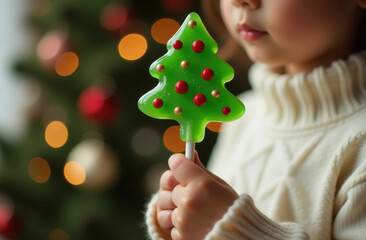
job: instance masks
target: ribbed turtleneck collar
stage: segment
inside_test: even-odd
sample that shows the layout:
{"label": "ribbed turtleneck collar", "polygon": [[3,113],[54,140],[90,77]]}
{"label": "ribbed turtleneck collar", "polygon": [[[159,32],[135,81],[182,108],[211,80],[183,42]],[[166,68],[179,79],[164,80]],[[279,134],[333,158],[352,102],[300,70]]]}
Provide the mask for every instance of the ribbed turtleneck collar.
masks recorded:
{"label": "ribbed turtleneck collar", "polygon": [[282,75],[273,72],[265,65],[257,63],[252,66],[249,75],[252,87],[261,95],[265,106],[263,110],[265,111],[266,122],[281,127],[309,127],[324,124],[338,120],[353,114],[366,106],[366,52],[362,52],[351,55],[347,60],[339,60],[334,62],[328,67],[318,67],[308,74],[301,73],[294,76]]}

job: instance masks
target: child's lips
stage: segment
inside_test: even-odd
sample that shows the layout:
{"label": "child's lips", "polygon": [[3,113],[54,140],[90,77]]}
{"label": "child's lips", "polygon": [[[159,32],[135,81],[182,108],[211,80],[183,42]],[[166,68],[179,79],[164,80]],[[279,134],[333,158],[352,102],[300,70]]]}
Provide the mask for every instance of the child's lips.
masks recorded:
{"label": "child's lips", "polygon": [[249,42],[255,41],[259,39],[268,35],[268,33],[264,31],[260,30],[257,29],[245,23],[241,23],[243,24],[238,24],[238,32],[239,32],[242,39]]}

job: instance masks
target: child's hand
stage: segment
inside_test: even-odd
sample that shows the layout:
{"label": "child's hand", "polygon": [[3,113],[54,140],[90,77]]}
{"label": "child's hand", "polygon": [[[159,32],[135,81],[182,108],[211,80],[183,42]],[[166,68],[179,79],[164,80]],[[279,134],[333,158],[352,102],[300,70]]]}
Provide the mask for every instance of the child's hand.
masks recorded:
{"label": "child's hand", "polygon": [[160,190],[158,201],[158,208],[162,209],[158,213],[158,221],[160,225],[165,231],[170,233],[173,240],[181,240],[185,239],[194,240],[202,240],[207,233],[211,230],[217,220],[219,220],[238,197],[238,195],[228,184],[218,177],[207,170],[200,161],[196,152],[195,157],[195,164],[181,154],[175,154],[169,160],[169,165],[171,170],[163,174],[161,181],[161,187],[166,191]]}
{"label": "child's hand", "polygon": [[173,226],[171,219],[171,216],[173,211],[176,207],[174,203],[172,201],[172,191],[179,183],[172,174],[173,173],[169,170],[162,174],[160,181],[160,190],[158,194],[157,205],[157,220],[160,227],[167,235],[168,236],[170,236],[171,228],[172,230]]}

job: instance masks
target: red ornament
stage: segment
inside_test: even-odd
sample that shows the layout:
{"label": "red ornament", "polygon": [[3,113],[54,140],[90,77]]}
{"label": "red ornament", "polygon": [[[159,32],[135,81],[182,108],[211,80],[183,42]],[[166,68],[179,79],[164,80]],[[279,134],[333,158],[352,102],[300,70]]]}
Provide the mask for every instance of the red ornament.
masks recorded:
{"label": "red ornament", "polygon": [[96,121],[102,123],[107,123],[112,121],[116,117],[117,111],[117,102],[115,98],[108,96],[106,92],[102,89],[98,87],[93,86],[93,87],[88,88],[82,92],[79,98],[78,102],[78,106],[83,116],[88,119]]}
{"label": "red ornament", "polygon": [[20,222],[19,220],[10,207],[5,204],[1,204],[0,207],[0,236],[7,238],[14,238],[18,234],[20,226]]}
{"label": "red ornament", "polygon": [[181,80],[179,81],[175,84],[175,88],[176,92],[181,93],[179,94],[183,94],[186,93],[188,89],[188,85],[185,81]]}
{"label": "red ornament", "polygon": [[231,113],[231,109],[229,107],[225,107],[222,109],[222,113],[225,115],[229,115]]}
{"label": "red ornament", "polygon": [[153,100],[153,106],[156,108],[161,108],[163,105],[163,101],[159,98],[157,98]]}
{"label": "red ornament", "polygon": [[197,40],[192,43],[192,48],[196,53],[200,53],[204,50],[205,46],[205,45],[201,40]]}
{"label": "red ornament", "polygon": [[183,45],[182,41],[178,40],[176,40],[173,44],[174,49],[179,50],[183,47]]}
{"label": "red ornament", "polygon": [[203,70],[201,74],[201,76],[203,79],[208,81],[212,79],[214,75],[214,73],[212,69],[208,68],[207,68]]}
{"label": "red ornament", "polygon": [[196,94],[193,99],[194,104],[201,107],[202,106],[206,104],[206,98],[203,94],[199,93],[200,94]]}

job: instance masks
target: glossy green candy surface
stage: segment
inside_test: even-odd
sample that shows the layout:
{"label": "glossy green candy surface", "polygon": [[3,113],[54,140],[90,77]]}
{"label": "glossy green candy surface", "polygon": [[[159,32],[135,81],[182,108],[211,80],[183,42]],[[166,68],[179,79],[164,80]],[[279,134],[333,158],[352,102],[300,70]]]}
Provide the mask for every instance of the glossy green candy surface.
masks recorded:
{"label": "glossy green candy surface", "polygon": [[187,17],[182,25],[175,35],[168,41],[167,46],[168,52],[163,56],[150,65],[150,74],[159,80],[158,85],[139,99],[138,106],[143,113],[154,118],[163,119],[171,119],[175,120],[180,124],[181,130],[180,134],[183,141],[201,142],[204,138],[205,128],[208,122],[217,121],[227,122],[237,119],[244,114],[245,108],[242,102],[233,95],[225,88],[224,84],[232,79],[234,75],[234,71],[230,65],[219,58],[216,54],[218,48],[214,39],[209,35],[200,18],[197,13],[191,13]]}

